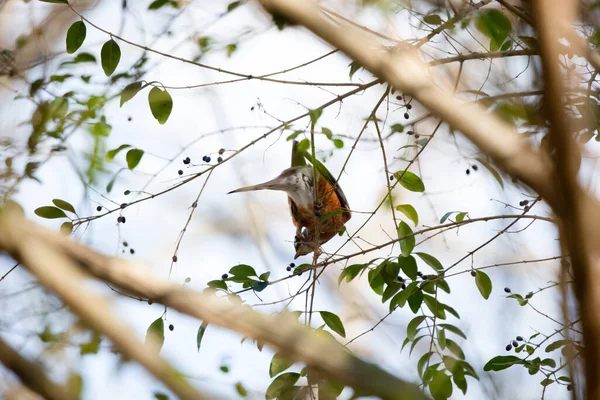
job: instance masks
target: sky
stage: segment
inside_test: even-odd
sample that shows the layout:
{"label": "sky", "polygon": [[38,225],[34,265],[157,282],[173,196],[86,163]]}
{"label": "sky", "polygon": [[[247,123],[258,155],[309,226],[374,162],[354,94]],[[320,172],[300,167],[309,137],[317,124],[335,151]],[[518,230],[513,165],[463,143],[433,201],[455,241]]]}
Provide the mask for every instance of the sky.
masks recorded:
{"label": "sky", "polygon": [[[34,221],[58,230],[60,222],[37,218],[32,211],[58,197],[71,202],[82,216],[96,215],[96,206],[110,207],[139,197],[159,192],[204,169],[202,157],[210,153],[212,165],[223,147],[228,155],[283,122],[316,107],[353,88],[293,85],[252,80],[201,88],[169,89],[175,107],[166,124],[161,125],[151,116],[145,90],[120,108],[117,99],[107,104],[104,115],[113,128],[105,149],[128,144],[146,151],[137,169],[120,173],[110,193],[104,191],[113,174],[126,163],[122,152],[91,189],[82,185],[78,175],[93,144],[84,129],[69,140],[70,151],[52,159],[36,174],[42,183],[25,180],[15,197]],[[199,199],[198,206],[183,237],[170,275],[171,259],[193,203],[206,181],[202,177],[168,193],[125,209],[126,224],[117,224],[113,213],[75,232],[72,237],[103,253],[143,263],[153,275],[176,282],[200,291],[236,264],[253,265],[260,272],[270,271],[273,280],[289,276],[286,267],[293,260],[293,230],[284,193],[267,192],[227,195],[234,188],[271,179],[288,166],[291,144],[288,131],[272,133],[214,170]],[[215,50],[201,57],[203,63],[256,76],[293,67],[330,52],[330,47],[301,28],[276,29],[253,1],[222,18],[227,2],[189,2],[180,16],[175,10],[148,12],[146,2],[134,3],[121,28],[120,1],[107,1],[79,10],[96,25],[130,40],[179,57],[192,58],[200,53],[190,37],[209,36],[215,39]],[[528,337],[536,332],[553,333],[557,325],[530,307],[522,307],[505,295],[504,286],[519,294],[534,291],[556,279],[559,263],[552,261],[487,269],[494,286],[489,300],[483,300],[468,272],[449,278],[453,293],[439,295],[460,313],[461,321],[453,320],[469,337],[461,343],[467,359],[481,376],[481,382],[470,379],[466,397],[455,389],[453,398],[532,398],[541,396],[540,378],[515,367],[488,377],[481,367],[518,335]],[[399,187],[394,190],[394,204],[412,204],[419,213],[420,227],[435,226],[447,211],[466,211],[471,218],[520,212],[511,208],[532,194],[506,177],[504,190],[478,161],[478,149],[443,126],[411,170],[421,176],[427,190],[421,195]],[[237,334],[210,325],[198,353],[196,346],[198,321],[169,310],[165,318],[175,329],[167,332],[161,354],[213,398],[236,399],[235,383],[240,382],[249,390],[249,398],[262,398],[270,380],[268,370],[273,352],[266,347],[261,351]],[[0,333],[25,354],[38,357],[45,346],[36,336],[49,323],[54,333],[68,330],[75,320],[20,267],[0,283]],[[105,340],[99,353],[80,357],[77,345],[58,351],[44,351],[42,358],[56,378],[62,380],[70,367],[84,377],[84,399],[149,397],[154,391],[169,392],[134,362],[121,366]],[[338,287],[337,278],[344,265],[333,265],[326,270],[316,290],[315,309],[336,312],[344,322],[347,333],[343,343],[369,329],[388,313],[388,306],[369,289],[366,276]],[[387,183],[376,132],[370,124],[339,180],[354,213],[346,229],[354,233],[385,196]],[[418,344],[410,358],[407,349],[399,351],[413,313],[403,308],[349,346],[353,352],[402,378],[417,382],[416,360],[428,349],[427,339]],[[525,221],[456,267],[457,273],[472,267],[558,256],[557,232],[551,223]],[[355,138],[384,89],[381,85],[326,109],[318,122],[345,142],[341,150],[321,136],[316,143],[334,176],[342,169]],[[507,225],[508,220],[494,220],[461,227],[420,243],[417,249],[434,255],[446,266],[455,263]],[[26,100],[14,100],[15,93],[29,90],[25,80],[0,77],[0,136],[24,143],[33,106]],[[153,54],[144,80],[161,82],[165,87],[186,86],[231,79],[226,75]],[[365,83],[374,78],[362,69],[349,81],[349,58],[337,52],[314,64],[280,76],[285,80]],[[56,5],[10,1],[0,9],[0,25],[0,45],[10,47],[16,37]],[[163,307],[116,296],[106,285],[96,283],[89,286],[113,300],[113,312],[127,322],[133,333],[142,340],[150,323],[163,314]],[[330,7],[368,26],[404,39],[424,36],[423,31],[407,23],[406,11],[390,17],[373,8],[359,13],[339,2],[330,2]],[[342,255],[389,240],[396,230],[390,210],[384,206],[360,232],[355,244],[344,246]],[[286,303],[271,304],[292,295],[303,284],[303,278],[287,280],[260,293],[245,293],[243,299],[264,313],[280,311]],[[492,94],[498,82],[504,91],[527,88],[534,72],[528,71],[512,82],[507,81],[526,66],[526,60],[493,61],[494,79],[486,84]],[[28,82],[53,74],[64,59],[65,24],[44,47],[56,58],[23,74]],[[103,90],[107,81],[99,65],[71,68],[72,73],[92,75],[89,86],[76,79],[47,87],[50,92]],[[399,148],[415,143],[415,136],[397,134],[386,141],[389,171],[402,171],[413,151]],[[489,62],[472,61],[464,65],[462,89],[481,87],[487,78]],[[531,301],[541,313],[561,318],[559,290],[545,290]],[[376,115],[385,122],[384,133],[395,123],[404,123],[404,107],[391,100]],[[89,26],[83,50],[98,54],[108,35]],[[121,41],[122,58],[117,73],[134,63],[142,51]],[[355,264],[400,253],[396,246],[352,259]],[[564,398],[566,391],[552,384],[545,392],[546,399]],[[442,40],[424,49],[430,55],[450,51]],[[431,121],[418,125],[416,131],[426,137],[436,125]],[[333,252],[346,242],[343,238],[333,238],[324,249]],[[305,297],[299,296],[289,304],[289,310],[303,310]],[[412,101],[411,120],[428,112]],[[0,259],[0,275],[13,266],[7,256]],[[535,205],[534,215],[550,216],[547,206]],[[292,126],[305,131],[310,121],[306,117]],[[237,49],[229,58],[223,47],[237,42]],[[110,87],[110,94],[118,94],[125,82]],[[76,21],[66,8],[58,15]],[[450,67],[441,73],[451,76],[457,71]],[[166,21],[175,18],[165,34]],[[76,344],[82,337],[75,334],[72,338]],[[192,166],[182,164],[190,156]],[[311,261],[308,256],[295,263]]]}

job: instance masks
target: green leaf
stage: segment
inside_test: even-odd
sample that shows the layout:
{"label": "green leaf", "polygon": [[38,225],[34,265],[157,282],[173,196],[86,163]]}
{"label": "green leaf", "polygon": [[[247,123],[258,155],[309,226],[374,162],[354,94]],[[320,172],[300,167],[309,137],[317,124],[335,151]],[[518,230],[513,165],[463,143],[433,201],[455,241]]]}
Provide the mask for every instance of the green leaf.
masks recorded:
{"label": "green leaf", "polygon": [[440,16],[436,14],[431,14],[433,15],[428,15],[423,18],[425,19],[423,19],[425,23],[433,25],[438,25],[442,24],[442,20]]}
{"label": "green leaf", "polygon": [[270,276],[271,272],[267,272],[260,274],[259,279],[259,280],[264,281],[268,281],[268,280]]}
{"label": "green leaf", "polygon": [[518,357],[511,355],[507,356],[496,356],[486,363],[484,367],[484,371],[500,371],[508,368],[514,365],[523,364],[523,360]]}
{"label": "green leaf", "polygon": [[270,364],[269,371],[269,376],[272,378],[277,375],[291,367],[294,363],[294,362],[281,355],[277,352],[273,357]]}
{"label": "green leaf", "polygon": [[382,303],[384,303],[393,296],[401,289],[402,285],[403,284],[397,283],[389,283],[385,290],[383,291],[382,298]]}
{"label": "green leaf", "polygon": [[336,148],[340,149],[344,147],[344,143],[343,140],[336,138],[334,140],[333,138],[333,143]]}
{"label": "green leaf", "polygon": [[408,299],[417,288],[417,282],[412,282],[404,289],[400,292],[394,296],[390,302],[390,311],[392,311],[395,306],[402,308],[406,303]]}
{"label": "green leaf", "polygon": [[237,382],[235,385],[236,390],[239,395],[243,397],[247,397],[248,393],[247,391],[241,382]]}
{"label": "green leaf", "polygon": [[169,398],[167,394],[159,392],[155,392],[154,394],[154,398],[157,400],[169,400]]}
{"label": "green leaf", "polygon": [[222,280],[212,280],[207,283],[208,287],[215,289],[220,289],[227,290],[227,284]]}
{"label": "green leaf", "polygon": [[262,282],[257,282],[252,285],[252,289],[255,291],[260,292],[266,288],[269,284],[268,282],[260,281]]}
{"label": "green leaf", "polygon": [[411,227],[403,221],[401,221],[398,227],[397,233],[399,238],[406,237],[400,240],[400,246],[403,257],[408,257],[411,253],[415,246],[415,239]]}
{"label": "green leaf", "polygon": [[50,219],[65,218],[67,217],[63,210],[59,208],[51,206],[45,206],[37,208],[34,212],[35,214],[43,218]]}
{"label": "green leaf", "polygon": [[103,121],[98,121],[100,122],[95,123],[92,128],[92,132],[94,136],[103,137],[108,137],[110,134],[112,130],[112,126]]}
{"label": "green leaf", "polygon": [[438,333],[437,337],[438,343],[439,344],[441,349],[444,350],[446,347],[446,337],[445,330],[443,329],[438,329]]}
{"label": "green leaf", "polygon": [[404,125],[398,123],[390,126],[392,133],[402,133],[404,130]]}
{"label": "green leaf", "polygon": [[550,344],[545,348],[545,352],[550,352],[558,349],[568,344],[569,342],[569,340],[564,339],[560,339]]}
{"label": "green leaf", "polygon": [[437,317],[440,319],[444,320],[446,319],[446,315],[444,309],[444,305],[438,301],[432,296],[428,295],[424,295],[424,301],[429,310]]}
{"label": "green leaf", "polygon": [[143,83],[142,81],[138,81],[130,84],[125,87],[121,94],[120,99],[120,107],[122,107],[125,103],[133,98],[142,88]]}
{"label": "green leaf", "polygon": [[131,146],[132,145],[124,144],[117,148],[109,151],[106,154],[106,161],[108,162],[112,161],[117,154],[121,151],[127,148],[130,148]]}
{"label": "green leaf", "polygon": [[240,265],[235,266],[230,269],[229,272],[231,274],[239,277],[258,276],[256,272],[253,267],[244,264],[240,264]]}
{"label": "green leaf", "polygon": [[459,369],[457,369],[453,374],[452,378],[456,386],[461,390],[463,394],[466,394],[467,388],[467,383],[463,370]]}
{"label": "green leaf", "polygon": [[68,221],[61,224],[60,231],[63,235],[67,236],[71,234],[73,230],[73,226],[72,222]]}
{"label": "green leaf", "polygon": [[492,283],[488,275],[482,271],[478,270],[476,272],[475,282],[482,296],[487,300],[492,292]]}
{"label": "green leaf", "polygon": [[492,175],[500,185],[502,189],[504,189],[504,185],[503,180],[501,176],[497,170],[490,164],[484,160],[480,158],[477,158],[477,161],[483,165]]}
{"label": "green leaf", "polygon": [[164,343],[165,336],[164,335],[164,322],[161,316],[157,319],[151,323],[147,330],[145,340],[146,345],[153,341],[154,343],[158,344],[158,350],[160,351]]}
{"label": "green leaf", "polygon": [[114,72],[118,65],[121,57],[121,51],[119,46],[112,38],[103,45],[101,52],[101,64],[104,72],[106,76],[110,76]]}
{"label": "green leaf", "polygon": [[407,276],[413,280],[416,280],[418,275],[417,276],[418,270],[416,261],[412,255],[407,257],[399,257],[398,262],[402,270]]}
{"label": "green leaf", "polygon": [[450,377],[441,371],[437,371],[433,373],[432,379],[429,385],[430,392],[435,400],[444,400],[449,398],[452,394],[453,388],[452,383]]}
{"label": "green leaf", "polygon": [[368,274],[369,284],[375,293],[379,295],[383,295],[383,287],[385,282],[381,273],[381,269],[371,269]]}
{"label": "green leaf", "polygon": [[75,398],[81,398],[81,395],[83,387],[83,382],[82,378],[79,374],[73,373],[69,375],[69,377],[66,384],[66,388],[71,395],[75,396]]}
{"label": "green leaf", "polygon": [[196,342],[197,346],[197,351],[199,352],[201,345],[202,340],[208,324],[207,322],[202,322],[197,332]]}
{"label": "green leaf", "polygon": [[349,64],[350,68],[349,75],[350,80],[352,80],[353,75],[361,68],[363,67],[355,61],[353,61]]}
{"label": "green leaf", "polygon": [[428,361],[434,353],[432,352],[427,352],[419,359],[417,363],[417,368],[419,373],[419,377],[423,375],[423,370],[426,365]]}
{"label": "green leaf", "polygon": [[541,361],[541,365],[547,366],[552,368],[556,368],[556,362],[555,360],[550,358],[547,358]]}
{"label": "green leaf", "polygon": [[490,50],[495,51],[499,49],[511,32],[512,28],[510,20],[506,17],[502,11],[495,9],[487,9],[480,12],[475,22],[476,28],[490,39]]}
{"label": "green leaf", "polygon": [[96,62],[96,57],[89,53],[80,53],[74,58],[72,63],[79,63]]}
{"label": "green leaf", "polygon": [[346,282],[350,282],[362,271],[369,266],[366,264],[357,264],[349,266],[343,269],[338,279],[338,284],[341,284],[342,281],[345,277]]}
{"label": "green leaf", "polygon": [[164,124],[168,119],[172,110],[173,106],[173,102],[171,97],[167,90],[163,90],[157,87],[153,87],[149,93],[148,99],[150,108],[153,116],[160,124]]}
{"label": "green leaf", "polygon": [[466,335],[458,328],[456,326],[449,324],[438,324],[439,327],[451,332],[463,338],[463,339],[467,339]]}
{"label": "green leaf", "polygon": [[408,302],[409,306],[413,312],[413,313],[417,313],[423,301],[423,294],[421,290],[417,290],[408,298]]}
{"label": "green leaf", "polygon": [[276,378],[272,382],[267,389],[265,396],[267,400],[278,398],[284,391],[292,387],[297,382],[300,377],[300,373],[285,373],[280,375]]}
{"label": "green leaf", "polygon": [[407,326],[407,337],[411,342],[415,338],[418,331],[418,328],[421,323],[427,318],[423,314],[412,319]]}
{"label": "green leaf", "polygon": [[126,157],[127,164],[129,169],[132,170],[138,165],[144,153],[144,151],[140,149],[132,149],[127,152]]}
{"label": "green leaf", "polygon": [[417,192],[424,192],[425,188],[423,183],[421,179],[415,174],[409,171],[400,171],[393,174],[398,179],[400,184],[405,188],[410,191]]}
{"label": "green leaf", "polygon": [[237,44],[233,43],[232,44],[228,44],[226,47],[227,56],[230,57],[237,49]]}
{"label": "green leaf", "polygon": [[396,205],[396,210],[401,212],[413,222],[415,226],[415,228],[418,224],[419,217],[417,212],[413,206],[409,204],[405,204],[397,206]]}
{"label": "green leaf", "polygon": [[59,199],[53,199],[52,201],[54,205],[63,210],[71,212],[75,214],[76,214],[76,212],[73,206],[69,203],[63,200]]}
{"label": "green leaf", "polygon": [[332,330],[337,333],[341,336],[345,338],[345,329],[341,320],[336,314],[329,312],[325,311],[321,311],[320,314],[326,325]]}
{"label": "green leaf", "polygon": [[455,218],[455,221],[459,223],[463,222],[464,218],[468,215],[468,212],[461,212],[457,214]]}
{"label": "green leaf", "polygon": [[70,27],[67,32],[66,41],[66,47],[67,53],[72,54],[80,48],[84,41],[86,37],[86,24],[82,21],[75,21]]}
{"label": "green leaf", "polygon": [[230,12],[237,8],[241,3],[241,1],[237,0],[239,1],[234,1],[228,4],[227,11],[228,12]]}
{"label": "green leaf", "polygon": [[416,254],[427,264],[432,268],[437,271],[439,271],[443,270],[443,267],[440,261],[435,258],[435,257],[423,252],[418,252],[414,254]]}
{"label": "green leaf", "polygon": [[323,110],[320,108],[312,110],[308,110],[308,112],[311,122],[311,124],[313,128],[315,127],[318,120],[321,117]]}

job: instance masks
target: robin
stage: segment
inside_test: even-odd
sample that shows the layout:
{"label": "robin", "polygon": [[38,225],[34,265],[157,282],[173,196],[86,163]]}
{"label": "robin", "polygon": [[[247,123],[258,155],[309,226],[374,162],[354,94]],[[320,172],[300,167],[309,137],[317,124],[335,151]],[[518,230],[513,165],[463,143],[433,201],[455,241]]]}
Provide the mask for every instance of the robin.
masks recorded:
{"label": "robin", "polygon": [[[317,160],[313,159],[312,155],[298,148],[298,141],[293,141],[291,167],[286,169],[277,177],[269,181],[260,184],[239,188],[228,193],[233,193],[263,190],[276,190],[286,192],[293,222],[296,228],[296,232],[294,244],[296,253],[294,258],[311,253],[335,236],[351,217],[350,207],[342,190],[331,173]],[[314,170],[312,165],[307,165],[306,160],[316,166],[317,184],[317,192],[316,201],[313,193],[314,187]],[[315,244],[317,237],[319,246]],[[318,231],[318,235],[314,234]]]}

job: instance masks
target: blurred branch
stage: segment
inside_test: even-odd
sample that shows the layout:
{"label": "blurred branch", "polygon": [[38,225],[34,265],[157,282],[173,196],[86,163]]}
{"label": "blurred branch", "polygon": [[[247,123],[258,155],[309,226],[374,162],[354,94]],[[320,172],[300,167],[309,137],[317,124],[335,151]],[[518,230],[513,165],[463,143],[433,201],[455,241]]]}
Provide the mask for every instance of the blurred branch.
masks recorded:
{"label": "blurred branch", "polygon": [[559,63],[561,52],[560,36],[561,30],[557,31],[556,27],[563,27],[570,30],[579,5],[573,1],[563,1],[549,8],[545,2],[538,1],[533,2],[533,7],[537,20],[536,26],[539,38],[542,59],[546,110],[547,117],[551,123],[550,138],[556,153],[555,161],[556,165],[555,172],[557,184],[563,189],[558,191],[562,217],[561,240],[571,256],[571,264],[575,278],[575,293],[578,297],[584,334],[586,390],[588,399],[596,399],[600,397],[600,382],[597,378],[600,366],[600,318],[598,306],[600,302],[600,292],[598,288],[600,281],[600,272],[594,262],[600,254],[598,249],[593,247],[593,242],[587,234],[592,233],[597,235],[597,221],[589,218],[589,203],[583,199],[577,177],[581,160],[581,155],[571,128],[569,118],[565,111],[567,106],[568,99],[565,95],[563,72]]}
{"label": "blurred branch", "polygon": [[139,341],[129,329],[110,312],[108,302],[102,297],[91,292],[84,286],[86,277],[73,261],[59,249],[55,248],[39,235],[32,235],[24,229],[25,221],[10,212],[4,211],[0,216],[0,249],[8,252],[33,274],[41,284],[55,292],[75,314],[100,333],[105,335],[128,357],[137,361],[153,375],[160,380],[182,399],[196,400],[205,398],[197,391],[171,366],[150,348]]}
{"label": "blurred branch", "polygon": [[67,400],[76,398],[63,387],[51,381],[47,376],[43,368],[39,365],[28,360],[21,355],[0,338],[0,362],[17,375],[24,385],[46,399],[55,400]]}
{"label": "blurred branch", "polygon": [[308,367],[355,389],[360,393],[377,396],[383,399],[422,399],[426,398],[416,385],[402,381],[373,364],[363,361],[352,355],[338,343],[328,336],[318,335],[310,329],[299,324],[292,314],[265,315],[255,312],[248,306],[235,304],[210,293],[199,293],[173,283],[155,278],[145,272],[142,267],[116,258],[107,257],[51,231],[5,212],[0,218],[0,249],[7,251],[38,277],[41,283],[52,289],[68,303],[76,313],[82,316],[100,332],[105,333],[120,347],[125,346],[129,350],[127,355],[136,359],[149,368],[149,362],[161,360],[144,349],[144,354],[133,351],[131,334],[120,328],[121,324],[108,316],[100,298],[96,299],[90,304],[92,294],[79,288],[83,285],[82,274],[74,270],[73,259],[86,266],[92,274],[125,290],[140,295],[211,324],[229,329],[266,344],[292,360],[305,362]]}

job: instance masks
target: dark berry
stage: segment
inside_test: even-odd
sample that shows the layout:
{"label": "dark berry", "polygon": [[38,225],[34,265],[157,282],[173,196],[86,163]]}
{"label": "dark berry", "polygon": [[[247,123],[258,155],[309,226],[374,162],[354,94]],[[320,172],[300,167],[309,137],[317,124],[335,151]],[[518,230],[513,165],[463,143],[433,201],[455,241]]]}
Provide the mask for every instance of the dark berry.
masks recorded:
{"label": "dark berry", "polygon": [[398,276],[397,279],[399,282],[404,282],[404,278],[400,276]]}
{"label": "dark berry", "polygon": [[175,254],[172,258],[172,260],[173,262],[177,262],[178,259],[176,255]]}
{"label": "dark berry", "polygon": [[410,130],[408,132],[407,130],[407,135],[414,135],[414,131]]}
{"label": "dark berry", "polygon": [[427,280],[428,279],[428,275],[423,275],[420,277],[424,280]]}
{"label": "dark berry", "polygon": [[524,340],[522,336],[517,336],[516,339],[518,341],[523,341]]}
{"label": "dark berry", "polygon": [[[254,111],[254,108],[256,107],[252,106],[251,109],[251,111]],[[247,78],[250,79],[250,78],[251,77]]]}
{"label": "dark berry", "polygon": [[221,278],[224,280],[228,278],[228,274],[223,274]]}
{"label": "dark berry", "polygon": [[97,206],[96,209],[98,212],[102,211],[102,207],[101,206]]}
{"label": "dark berry", "polygon": [[409,119],[410,117],[409,113],[405,112],[407,113],[404,113],[404,117],[405,119]]}
{"label": "dark berry", "polygon": [[525,206],[524,209],[525,213],[526,212],[530,209],[530,206]]}
{"label": "dark berry", "polygon": [[403,283],[401,288],[404,289],[406,289],[406,284]]}
{"label": "dark berry", "polygon": [[286,271],[288,271],[288,272],[292,270],[292,269],[289,265],[287,268],[286,266]]}
{"label": "dark berry", "polygon": [[508,344],[505,349],[507,350],[505,351],[510,351],[512,349],[512,345],[510,344]]}
{"label": "dark berry", "polygon": [[218,154],[220,155],[224,154],[225,150],[226,149],[222,148],[220,150],[219,148]]}
{"label": "dark berry", "polygon": [[417,275],[421,277],[423,276],[423,273],[420,271],[419,272],[418,270]]}
{"label": "dark berry", "polygon": [[397,100],[402,100],[402,96],[399,95],[397,96],[396,97]]}
{"label": "dark berry", "polygon": [[172,324],[169,325],[169,330],[172,331],[174,330],[174,325]]}
{"label": "dark berry", "polygon": [[128,242],[125,241],[122,243],[124,247],[127,247],[128,246]]}
{"label": "dark berry", "polygon": [[406,106],[407,110],[411,110],[412,109],[412,105],[411,104],[407,104]]}
{"label": "dark berry", "polygon": [[183,175],[183,171],[182,170],[178,170],[178,174],[181,175]]}
{"label": "dark berry", "polygon": [[211,162],[211,157],[209,156],[206,157],[206,162],[209,163]]}
{"label": "dark berry", "polygon": [[511,293],[511,289],[507,287],[505,287],[504,290],[506,293]]}
{"label": "dark berry", "polygon": [[416,134],[414,135],[416,139],[420,138],[420,135],[418,133],[414,133]]}
{"label": "dark berry", "polygon": [[205,156],[202,157],[202,161],[206,162],[207,158],[206,154]]}
{"label": "dark berry", "polygon": [[479,170],[478,169],[478,166],[476,165],[472,165],[472,169],[475,171]]}
{"label": "dark berry", "polygon": [[391,174],[389,178],[391,182],[392,181],[394,180],[394,176],[392,175]]}
{"label": "dark berry", "polygon": [[130,190],[126,190],[125,192],[124,190],[124,195],[129,195],[131,193]]}
{"label": "dark berry", "polygon": [[224,160],[223,159],[222,157],[218,157],[217,160],[218,163],[220,163]]}
{"label": "dark berry", "polygon": [[120,223],[125,223],[125,218],[124,216],[120,216],[117,218],[117,222]]}
{"label": "dark berry", "polygon": [[186,157],[183,161],[183,163],[187,165],[188,163],[189,165],[191,161],[189,157]]}
{"label": "dark berry", "polygon": [[289,264],[290,268],[294,268],[295,266],[295,262],[294,264],[293,262]]}
{"label": "dark berry", "polygon": [[572,384],[568,384],[570,385],[567,385],[567,389],[568,391],[572,391]]}
{"label": "dark berry", "polygon": [[517,346],[518,348],[518,343],[515,339],[513,342],[512,340],[512,346],[516,348]]}
{"label": "dark berry", "polygon": [[475,277],[476,275],[476,271],[472,270],[470,273],[472,277]]}
{"label": "dark berry", "polygon": [[470,169],[467,169],[466,172],[467,175],[471,174],[470,173]]}
{"label": "dark berry", "polygon": [[121,210],[122,209],[126,208],[128,204],[126,203],[122,203],[120,206]]}
{"label": "dark berry", "polygon": [[129,122],[132,121],[132,117],[128,117],[127,119]]}
{"label": "dark berry", "polygon": [[152,305],[153,303],[153,301],[152,300],[148,300],[148,305]]}
{"label": "dark berry", "polygon": [[132,247],[130,250],[130,254],[134,254],[135,252],[135,251]]}
{"label": "dark berry", "polygon": [[524,206],[528,205],[529,201],[527,200],[522,200],[519,204],[520,206]]}

